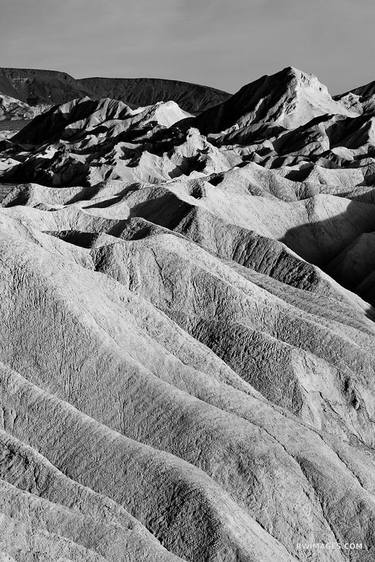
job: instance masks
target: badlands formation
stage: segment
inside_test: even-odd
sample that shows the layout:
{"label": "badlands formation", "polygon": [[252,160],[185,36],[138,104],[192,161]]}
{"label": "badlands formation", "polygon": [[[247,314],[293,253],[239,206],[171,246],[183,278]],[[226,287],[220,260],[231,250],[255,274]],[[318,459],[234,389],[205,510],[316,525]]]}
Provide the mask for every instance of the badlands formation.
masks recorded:
{"label": "badlands formation", "polygon": [[[0,275],[0,558],[6,560],[253,562],[334,562],[375,560],[375,194],[375,88],[373,84],[333,98],[317,78],[288,67],[273,76],[265,76],[199,112],[194,104],[179,106],[168,88],[149,104],[141,104],[146,86],[139,83],[131,104],[104,97],[108,83],[94,82],[98,97],[79,91],[76,99],[56,105],[1,142]],[[3,70],[4,97],[20,95]]]}

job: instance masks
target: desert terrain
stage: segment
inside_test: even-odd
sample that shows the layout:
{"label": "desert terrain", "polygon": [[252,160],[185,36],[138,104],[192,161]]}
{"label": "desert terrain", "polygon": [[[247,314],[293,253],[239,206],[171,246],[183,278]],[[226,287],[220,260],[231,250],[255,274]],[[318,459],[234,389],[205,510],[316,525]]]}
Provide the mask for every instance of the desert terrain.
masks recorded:
{"label": "desert terrain", "polygon": [[[288,67],[273,75],[261,77],[232,94],[193,84],[152,79],[75,79],[64,72],[0,69],[0,556],[2,560],[252,562],[372,562],[375,552],[375,82],[334,97],[316,76]],[[313,548],[316,543],[338,547]]]}

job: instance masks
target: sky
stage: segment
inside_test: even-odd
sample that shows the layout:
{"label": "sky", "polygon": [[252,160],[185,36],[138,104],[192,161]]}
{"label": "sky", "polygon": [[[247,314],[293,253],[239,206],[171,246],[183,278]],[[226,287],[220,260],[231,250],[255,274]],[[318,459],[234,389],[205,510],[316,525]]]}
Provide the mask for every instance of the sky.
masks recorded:
{"label": "sky", "polygon": [[316,74],[328,87],[333,95],[375,80],[375,45],[373,28],[375,24],[375,0],[0,0],[0,66],[55,69],[66,71],[75,77],[96,76],[119,77],[154,77],[175,79],[209,85],[231,92],[265,74],[271,74],[289,65]]}

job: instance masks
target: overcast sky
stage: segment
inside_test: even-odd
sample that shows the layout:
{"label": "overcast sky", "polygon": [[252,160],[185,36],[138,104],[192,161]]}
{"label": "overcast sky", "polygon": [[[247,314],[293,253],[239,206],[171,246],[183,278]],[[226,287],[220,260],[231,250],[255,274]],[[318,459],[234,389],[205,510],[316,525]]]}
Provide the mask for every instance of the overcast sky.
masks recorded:
{"label": "overcast sky", "polygon": [[375,14],[375,0],[0,0],[0,66],[45,68],[63,70],[76,77],[97,76],[134,77],[138,76],[172,78],[210,85],[232,92],[262,75],[271,73],[290,65],[315,74],[335,93],[375,80],[375,45],[374,36]]}

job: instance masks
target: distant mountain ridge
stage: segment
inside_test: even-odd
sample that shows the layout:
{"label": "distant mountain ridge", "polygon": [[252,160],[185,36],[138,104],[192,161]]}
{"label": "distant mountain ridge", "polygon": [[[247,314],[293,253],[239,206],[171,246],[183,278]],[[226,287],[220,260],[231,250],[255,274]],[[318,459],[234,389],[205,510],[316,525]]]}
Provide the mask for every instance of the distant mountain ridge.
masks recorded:
{"label": "distant mountain ridge", "polygon": [[183,110],[194,114],[199,113],[213,106],[223,102],[230,97],[229,93],[207,86],[172,80],[153,78],[103,78],[99,77],[76,79],[65,72],[37,69],[0,68],[0,93],[18,99],[31,105],[50,104],[61,104],[76,98],[88,96],[96,99],[106,97],[119,100],[133,107],[145,106],[153,104],[159,101],[176,101]]}

